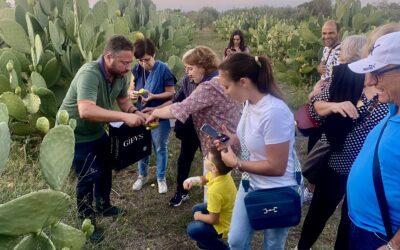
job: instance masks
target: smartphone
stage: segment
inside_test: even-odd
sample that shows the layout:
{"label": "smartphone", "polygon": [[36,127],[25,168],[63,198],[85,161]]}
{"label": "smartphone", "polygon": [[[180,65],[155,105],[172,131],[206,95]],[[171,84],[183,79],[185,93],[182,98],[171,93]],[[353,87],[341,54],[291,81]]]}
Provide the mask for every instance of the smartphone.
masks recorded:
{"label": "smartphone", "polygon": [[209,124],[208,123],[204,123],[200,129],[203,132],[215,139],[218,139],[222,144],[226,144],[229,140],[230,139],[227,135],[223,134]]}

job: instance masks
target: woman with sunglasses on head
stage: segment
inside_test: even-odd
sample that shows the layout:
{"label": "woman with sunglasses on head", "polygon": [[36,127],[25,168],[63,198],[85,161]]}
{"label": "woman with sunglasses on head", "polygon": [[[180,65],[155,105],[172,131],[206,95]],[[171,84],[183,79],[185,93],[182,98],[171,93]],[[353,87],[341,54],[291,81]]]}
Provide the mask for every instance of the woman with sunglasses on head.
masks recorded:
{"label": "woman with sunglasses on head", "polygon": [[231,34],[228,46],[225,48],[224,53],[223,59],[225,59],[231,55],[235,53],[240,52],[250,53],[249,50],[248,46],[245,44],[243,32],[240,30],[236,30]]}
{"label": "woman with sunglasses on head", "polygon": [[[228,240],[230,249],[250,249],[254,230],[251,226],[244,202],[245,197],[248,191],[262,189],[268,189],[280,187],[294,187],[298,185],[294,177],[295,167],[294,149],[295,137],[295,127],[293,114],[282,98],[282,94],[274,80],[271,62],[264,56],[256,57],[243,53],[236,53],[223,61],[219,67],[220,73],[220,80],[225,89],[226,94],[239,102],[246,103],[238,126],[236,135],[223,130],[231,138],[227,146],[215,141],[226,165],[248,173],[249,179],[242,178],[235,202]],[[289,227],[264,229],[264,249],[284,249]],[[232,150],[233,144],[241,147],[241,159]]]}
{"label": "woman with sunglasses on head", "polygon": [[[134,82],[134,86],[130,86],[135,90],[130,92],[131,99],[136,102],[137,107],[140,111],[147,107],[156,107],[171,99],[175,92],[174,87],[176,83],[176,79],[165,63],[155,59],[155,47],[153,43],[150,39],[141,39],[134,42],[134,55],[139,63],[134,67],[132,71]],[[153,144],[156,157],[156,171],[159,193],[167,193],[166,172],[168,161],[168,139],[170,128],[170,124],[168,119],[159,120],[159,125],[151,131]],[[148,170],[149,156],[138,162],[139,174],[138,178],[131,188],[134,190],[140,190],[144,184],[148,182]],[[144,92],[138,92],[143,88]]]}
{"label": "woman with sunglasses on head", "polygon": [[[330,145],[330,155],[326,163],[322,166],[315,184],[314,194],[304,222],[297,248],[301,250],[310,249],[321,233],[326,223],[345,195],[347,179],[350,169],[364,142],[367,135],[383,118],[388,112],[387,105],[383,104],[378,101],[376,88],[363,85],[365,81],[364,75],[355,74],[348,68],[348,64],[361,58],[363,47],[367,41],[364,35],[353,35],[345,38],[341,44],[340,65],[334,66],[330,85],[319,94],[311,98],[311,109],[313,116],[321,120],[322,140]],[[341,210],[341,218],[338,228],[335,245],[335,249],[348,249],[349,239],[349,227],[350,223],[346,199],[345,197]]]}

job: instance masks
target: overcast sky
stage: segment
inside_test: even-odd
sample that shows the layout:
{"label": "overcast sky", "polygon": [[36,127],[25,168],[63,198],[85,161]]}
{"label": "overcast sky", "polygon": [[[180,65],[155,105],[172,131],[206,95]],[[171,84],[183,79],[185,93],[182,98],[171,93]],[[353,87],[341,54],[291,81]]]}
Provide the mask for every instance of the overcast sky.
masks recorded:
{"label": "overcast sky", "polygon": [[[197,10],[205,6],[210,6],[215,8],[218,10],[223,10],[235,8],[248,7],[267,5],[276,7],[279,6],[296,6],[300,4],[309,1],[307,0],[153,0],[157,7],[157,9],[163,9],[167,8],[176,9],[181,9],[185,11],[190,10]],[[375,2],[375,0],[360,0],[363,4]],[[400,0],[388,0],[388,2],[400,2]]]}

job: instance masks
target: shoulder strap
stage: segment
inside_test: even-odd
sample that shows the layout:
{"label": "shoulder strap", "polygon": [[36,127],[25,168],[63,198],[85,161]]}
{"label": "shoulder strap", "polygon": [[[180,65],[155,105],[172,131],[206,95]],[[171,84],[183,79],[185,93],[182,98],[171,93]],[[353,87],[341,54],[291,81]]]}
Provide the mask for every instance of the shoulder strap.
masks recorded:
{"label": "shoulder strap", "polygon": [[390,116],[385,123],[379,135],[375,148],[373,163],[373,180],[377,198],[386,233],[386,235],[390,240],[393,236],[393,233],[390,221],[390,217],[389,212],[387,200],[385,195],[383,183],[381,173],[379,158],[378,151],[381,138],[390,118]]}

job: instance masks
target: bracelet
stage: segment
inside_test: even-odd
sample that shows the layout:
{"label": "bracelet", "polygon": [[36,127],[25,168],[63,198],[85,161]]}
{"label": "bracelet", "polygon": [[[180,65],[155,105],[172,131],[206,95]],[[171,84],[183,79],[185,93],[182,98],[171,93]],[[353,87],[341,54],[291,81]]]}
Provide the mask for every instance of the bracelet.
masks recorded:
{"label": "bracelet", "polygon": [[130,112],[131,108],[135,108],[136,107],[132,105],[132,106],[129,107],[127,111],[127,113],[134,113],[138,110],[136,109],[134,109],[133,112]]}
{"label": "bracelet", "polygon": [[390,242],[388,242],[386,246],[386,249],[389,250],[394,250],[394,249]]}

